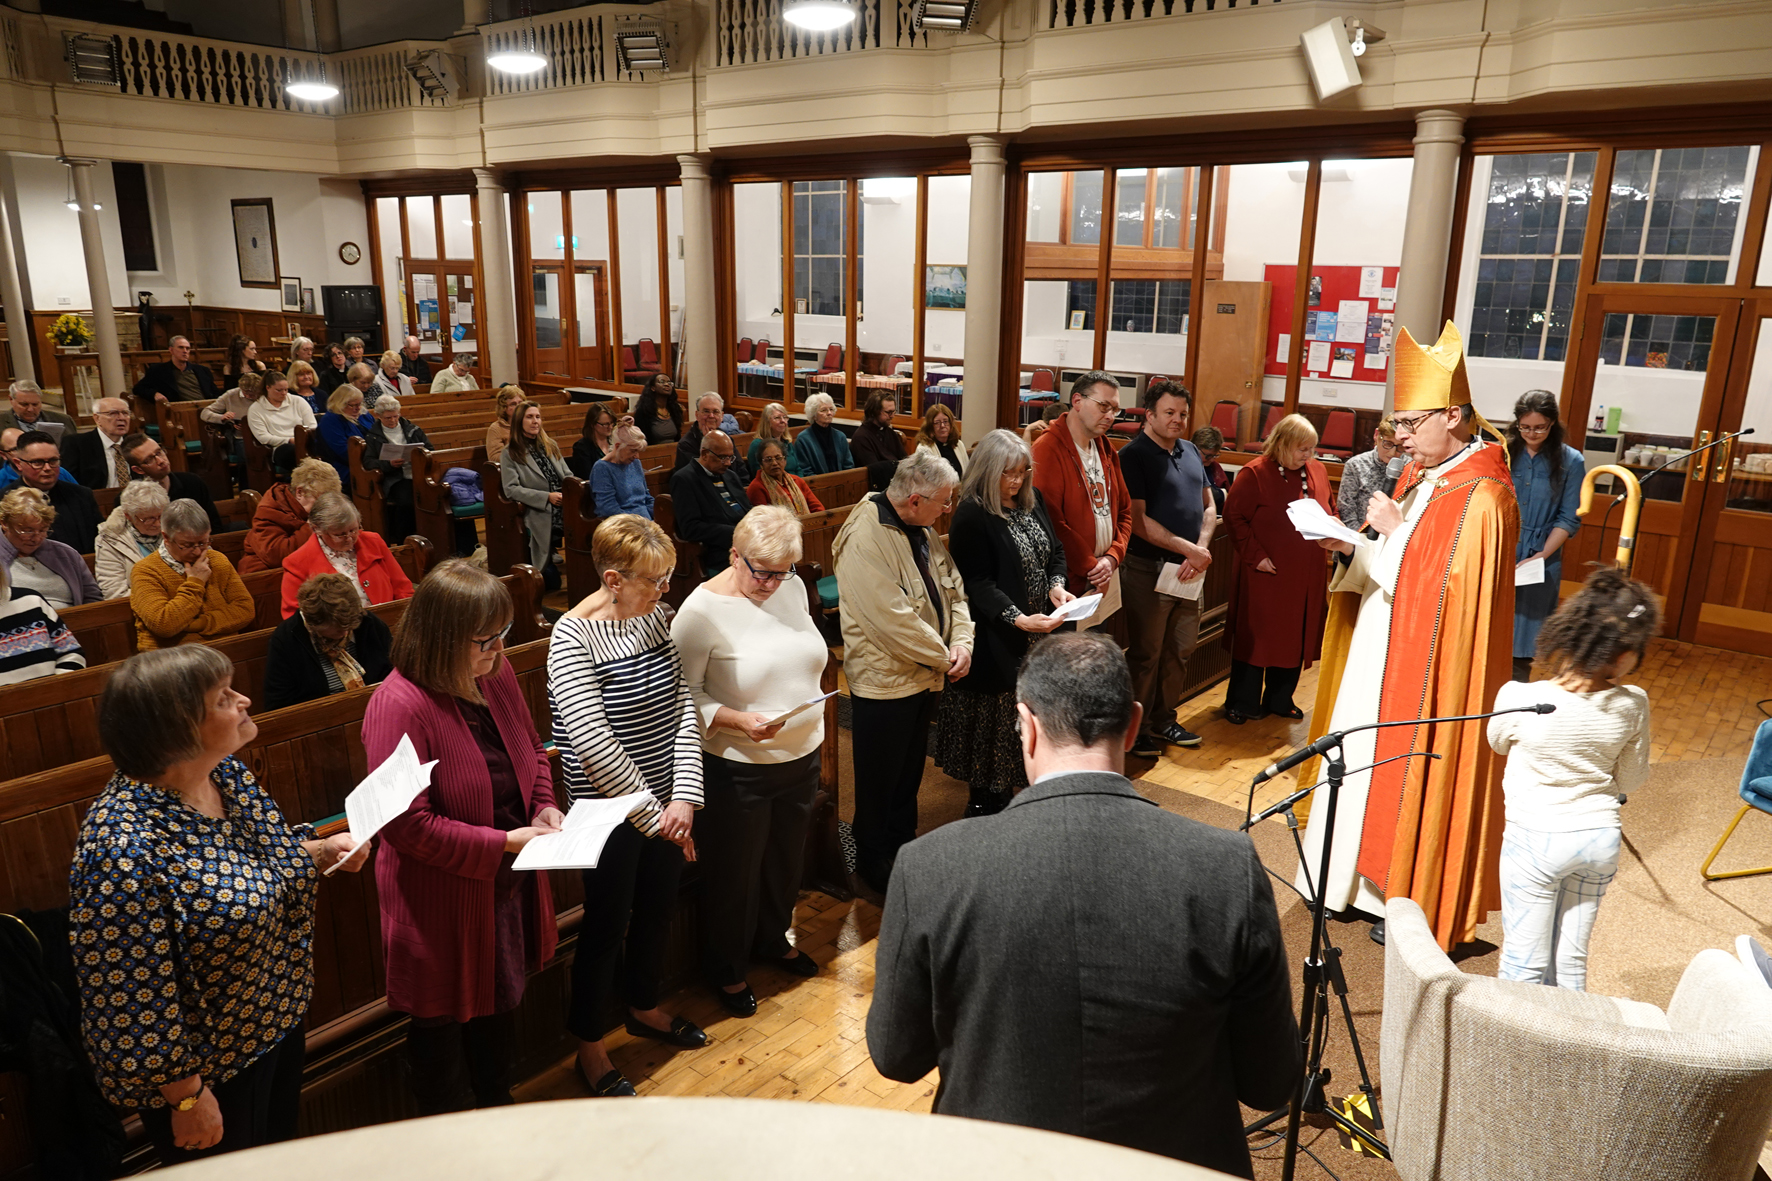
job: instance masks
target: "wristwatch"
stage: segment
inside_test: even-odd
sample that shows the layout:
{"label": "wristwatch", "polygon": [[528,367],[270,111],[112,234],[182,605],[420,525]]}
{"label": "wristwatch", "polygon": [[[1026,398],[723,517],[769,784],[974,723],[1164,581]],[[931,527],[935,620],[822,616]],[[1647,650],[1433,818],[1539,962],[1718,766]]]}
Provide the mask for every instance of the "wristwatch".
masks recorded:
{"label": "wristwatch", "polygon": [[198,1090],[185,1098],[169,1104],[173,1110],[183,1113],[194,1109],[206,1089],[206,1085],[201,1083]]}

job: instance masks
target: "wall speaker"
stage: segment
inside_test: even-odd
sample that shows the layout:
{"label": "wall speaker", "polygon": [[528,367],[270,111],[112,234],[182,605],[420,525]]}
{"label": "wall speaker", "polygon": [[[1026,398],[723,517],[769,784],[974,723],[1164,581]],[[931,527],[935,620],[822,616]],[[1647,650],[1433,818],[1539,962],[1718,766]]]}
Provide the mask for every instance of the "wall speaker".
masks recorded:
{"label": "wall speaker", "polygon": [[1318,100],[1324,100],[1361,84],[1362,79],[1343,19],[1338,17],[1300,33],[1300,41]]}

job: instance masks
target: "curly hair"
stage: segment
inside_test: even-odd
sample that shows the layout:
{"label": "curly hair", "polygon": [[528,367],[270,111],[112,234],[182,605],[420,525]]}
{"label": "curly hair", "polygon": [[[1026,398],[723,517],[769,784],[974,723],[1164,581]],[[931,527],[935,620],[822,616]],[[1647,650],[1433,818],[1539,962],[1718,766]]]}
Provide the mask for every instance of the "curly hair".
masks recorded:
{"label": "curly hair", "polygon": [[1635,653],[1640,660],[1648,643],[1660,631],[1661,611],[1652,589],[1614,568],[1603,568],[1590,575],[1581,589],[1558,609],[1539,633],[1536,659],[1556,677],[1570,672],[1587,677],[1597,677],[1627,653]]}
{"label": "curly hair", "polygon": [[349,632],[354,632],[364,613],[361,597],[355,585],[349,577],[334,571],[312,575],[297,590],[297,605],[300,612],[309,624],[337,624]]}

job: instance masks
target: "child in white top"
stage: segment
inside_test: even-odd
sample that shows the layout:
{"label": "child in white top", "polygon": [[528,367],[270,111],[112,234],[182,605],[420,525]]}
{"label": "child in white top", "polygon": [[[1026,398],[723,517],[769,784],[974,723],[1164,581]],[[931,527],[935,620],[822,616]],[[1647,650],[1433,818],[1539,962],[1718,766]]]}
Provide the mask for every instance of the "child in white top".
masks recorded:
{"label": "child in white top", "polygon": [[1616,570],[1600,570],[1552,618],[1539,633],[1538,666],[1553,671],[1551,679],[1529,683],[1511,680],[1499,691],[1493,708],[1500,710],[1547,702],[1557,708],[1551,714],[1511,713],[1488,721],[1491,748],[1508,758],[1503,780],[1506,823],[1500,857],[1503,929],[1500,978],[1585,990],[1587,946],[1600,899],[1616,873],[1621,840],[1620,803],[1648,777],[1649,703],[1644,689],[1615,683],[1636,668],[1648,641],[1659,631],[1660,613],[1649,589]]}

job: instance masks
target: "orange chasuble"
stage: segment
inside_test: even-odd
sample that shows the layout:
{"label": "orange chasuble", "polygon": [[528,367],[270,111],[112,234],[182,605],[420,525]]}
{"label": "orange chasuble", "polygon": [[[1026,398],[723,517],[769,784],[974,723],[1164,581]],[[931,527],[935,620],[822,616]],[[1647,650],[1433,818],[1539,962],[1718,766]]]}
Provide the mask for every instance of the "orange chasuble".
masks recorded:
{"label": "orange chasuble", "polygon": [[[1408,540],[1394,596],[1378,721],[1483,713],[1511,674],[1515,549],[1520,528],[1518,508],[1504,448],[1486,447],[1441,477]],[[1357,869],[1391,898],[1407,896],[1422,906],[1443,949],[1471,940],[1478,925],[1501,904],[1498,871],[1504,816],[1501,786],[1502,760],[1489,749],[1482,721],[1436,725],[1398,726],[1379,730],[1365,816]],[[1399,501],[1422,478],[1420,463],[1411,461],[1397,485]],[[1441,758],[1386,758],[1429,749]]]}

